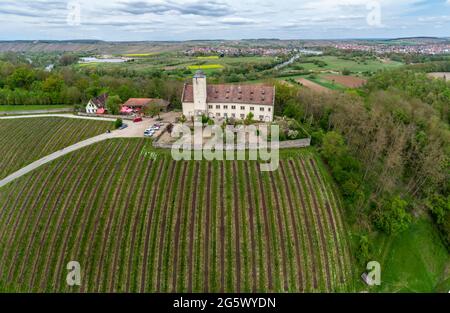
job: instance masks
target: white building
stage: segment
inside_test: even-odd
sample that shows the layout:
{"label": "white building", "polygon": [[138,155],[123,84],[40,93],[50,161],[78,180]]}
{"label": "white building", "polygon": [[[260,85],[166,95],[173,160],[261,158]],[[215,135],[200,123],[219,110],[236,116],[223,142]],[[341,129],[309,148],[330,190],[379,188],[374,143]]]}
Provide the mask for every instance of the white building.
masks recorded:
{"label": "white building", "polygon": [[206,77],[202,71],[198,71],[194,76],[192,84],[185,84],[182,98],[183,108],[183,114],[187,117],[206,115],[212,118],[226,118],[245,119],[250,112],[253,113],[253,119],[261,121],[269,122],[273,121],[275,94],[275,87],[261,84],[243,85],[227,85],[223,84],[217,85],[208,85]]}
{"label": "white building", "polygon": [[90,100],[87,105],[86,108],[86,113],[92,114],[101,113],[99,114],[104,114],[106,110],[106,102],[108,98],[108,94],[103,94],[99,96]]}

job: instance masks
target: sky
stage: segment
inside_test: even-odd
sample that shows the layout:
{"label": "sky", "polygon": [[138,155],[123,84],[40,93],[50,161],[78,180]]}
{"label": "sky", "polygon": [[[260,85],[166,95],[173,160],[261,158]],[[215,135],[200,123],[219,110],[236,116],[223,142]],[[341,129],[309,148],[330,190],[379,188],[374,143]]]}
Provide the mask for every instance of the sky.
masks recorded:
{"label": "sky", "polygon": [[260,38],[298,39],[396,38],[401,37],[424,36],[450,37],[450,0],[95,0],[48,0],[20,1],[0,0],[0,40],[54,40],[95,39],[109,41],[168,41],[210,39],[237,39]]}

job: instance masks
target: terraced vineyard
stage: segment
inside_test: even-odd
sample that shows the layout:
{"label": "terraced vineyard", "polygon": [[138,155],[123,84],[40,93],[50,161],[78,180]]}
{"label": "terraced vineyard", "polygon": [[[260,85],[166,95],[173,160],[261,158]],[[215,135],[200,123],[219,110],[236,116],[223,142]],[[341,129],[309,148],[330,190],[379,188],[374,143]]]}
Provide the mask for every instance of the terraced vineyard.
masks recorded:
{"label": "terraced vineyard", "polygon": [[[117,139],[96,144],[60,159],[0,189],[0,291],[41,292],[204,292],[287,292],[346,291],[353,290],[352,262],[338,198],[328,176],[312,151],[284,151],[278,172],[260,173],[258,163],[253,161],[175,162],[166,151],[157,150],[155,154],[141,153],[150,149],[149,141],[142,139]],[[67,263],[74,260],[80,262],[82,270],[82,286],[70,287],[66,285]]]}
{"label": "terraced vineyard", "polygon": [[51,117],[44,117],[40,118],[31,118],[4,120],[0,120],[0,153],[2,157],[0,164],[0,179],[1,179],[29,164],[49,154],[78,142],[105,132],[108,129],[112,129],[112,123],[103,121],[86,120],[78,119]]}

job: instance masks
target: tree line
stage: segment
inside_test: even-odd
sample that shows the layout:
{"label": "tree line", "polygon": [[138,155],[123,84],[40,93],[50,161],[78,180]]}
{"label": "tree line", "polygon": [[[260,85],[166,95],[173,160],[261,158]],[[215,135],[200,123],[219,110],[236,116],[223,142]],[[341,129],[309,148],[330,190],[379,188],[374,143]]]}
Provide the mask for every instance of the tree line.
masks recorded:
{"label": "tree line", "polygon": [[418,69],[407,67],[401,69],[380,72],[371,78],[364,89],[337,93],[319,94],[295,86],[277,85],[276,112],[294,118],[308,127],[314,145],[318,146],[342,192],[349,221],[363,233],[378,229],[390,233],[397,233],[407,229],[415,214],[430,213],[441,231],[442,237],[450,250],[450,195],[449,191],[450,139],[448,112],[450,101],[450,84],[443,81],[430,79]]}

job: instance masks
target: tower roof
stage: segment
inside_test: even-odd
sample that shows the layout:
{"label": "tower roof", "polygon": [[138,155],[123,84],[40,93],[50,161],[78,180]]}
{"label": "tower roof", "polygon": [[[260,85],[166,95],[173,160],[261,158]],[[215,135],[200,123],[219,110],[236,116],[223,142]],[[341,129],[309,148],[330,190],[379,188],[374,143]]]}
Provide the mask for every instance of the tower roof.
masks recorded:
{"label": "tower roof", "polygon": [[201,70],[200,70],[196,71],[196,72],[194,76],[194,78],[206,78],[206,77],[205,73]]}

